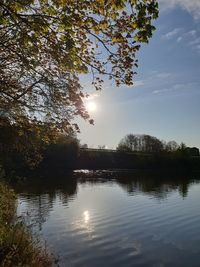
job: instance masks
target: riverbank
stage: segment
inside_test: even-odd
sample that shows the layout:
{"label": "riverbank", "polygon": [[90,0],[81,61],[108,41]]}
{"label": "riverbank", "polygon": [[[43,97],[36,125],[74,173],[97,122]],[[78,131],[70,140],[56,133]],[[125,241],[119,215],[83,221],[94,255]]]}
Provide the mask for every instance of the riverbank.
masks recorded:
{"label": "riverbank", "polygon": [[39,241],[33,236],[22,221],[20,222],[16,220],[16,196],[13,190],[6,185],[0,182],[0,266],[5,267],[9,267],[13,266],[18,267],[48,267],[53,265],[53,259],[42,246]]}

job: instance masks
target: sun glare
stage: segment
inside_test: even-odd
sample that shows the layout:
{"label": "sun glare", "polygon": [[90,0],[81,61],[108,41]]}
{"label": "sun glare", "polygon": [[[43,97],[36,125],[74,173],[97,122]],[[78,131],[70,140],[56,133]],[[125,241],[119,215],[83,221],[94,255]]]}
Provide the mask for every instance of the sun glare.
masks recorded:
{"label": "sun glare", "polygon": [[90,219],[89,212],[88,210],[87,210],[83,212],[84,220],[85,223],[88,223],[89,219]]}
{"label": "sun glare", "polygon": [[90,102],[86,103],[86,109],[89,111],[87,112],[91,112],[96,111],[97,107],[96,103],[94,102]]}

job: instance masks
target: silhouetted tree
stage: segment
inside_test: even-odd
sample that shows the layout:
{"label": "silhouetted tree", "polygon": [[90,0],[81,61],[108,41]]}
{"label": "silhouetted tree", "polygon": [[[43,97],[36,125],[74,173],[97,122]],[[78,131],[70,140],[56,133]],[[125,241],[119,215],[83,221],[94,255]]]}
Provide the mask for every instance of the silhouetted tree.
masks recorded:
{"label": "silhouetted tree", "polygon": [[44,158],[40,166],[42,169],[46,169],[50,171],[51,172],[56,172],[60,171],[62,173],[68,170],[69,169],[73,169],[76,163],[76,161],[79,155],[79,142],[76,138],[69,136],[62,136],[58,139],[56,143],[48,145],[46,149],[43,154],[44,154]]}
{"label": "silhouetted tree", "polygon": [[139,141],[136,135],[130,134],[129,134],[125,136],[119,143],[117,147],[117,150],[122,151],[130,151],[128,152],[134,151],[138,151],[139,145],[140,145],[138,141]]}
{"label": "silhouetted tree", "polygon": [[166,151],[171,152],[173,152],[177,150],[179,146],[176,141],[171,141],[167,142],[167,143],[165,147]]}
{"label": "silhouetted tree", "polygon": [[194,147],[191,148],[189,147],[186,148],[187,153],[191,156],[200,156],[200,153],[198,148]]}
{"label": "silhouetted tree", "polygon": [[118,145],[117,148],[118,151],[125,151],[134,152],[132,151],[141,152],[159,152],[163,150],[164,148],[163,142],[158,139],[158,138],[148,135],[137,135],[129,134],[123,138]]}
{"label": "silhouetted tree", "polygon": [[87,149],[88,147],[88,145],[87,144],[83,144],[79,146],[81,147],[79,148]]}
{"label": "silhouetted tree", "polygon": [[104,145],[98,145],[98,149],[106,149],[106,146]]}

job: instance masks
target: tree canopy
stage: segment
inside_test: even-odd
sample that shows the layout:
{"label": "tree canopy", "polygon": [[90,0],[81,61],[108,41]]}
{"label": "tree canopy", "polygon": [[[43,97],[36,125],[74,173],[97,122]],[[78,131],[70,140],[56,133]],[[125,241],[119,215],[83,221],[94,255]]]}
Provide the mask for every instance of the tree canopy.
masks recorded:
{"label": "tree canopy", "polygon": [[148,135],[140,135],[128,134],[122,139],[118,145],[117,150],[122,151],[127,151],[134,152],[132,151],[139,152],[159,152],[163,150],[164,148],[163,142],[158,139],[158,138]]}
{"label": "tree canopy", "polygon": [[199,149],[195,147],[188,147],[183,143],[179,144],[175,141],[174,140],[166,142],[155,137],[150,135],[144,134],[128,134],[123,138],[122,138],[117,147],[116,150],[123,152],[137,152],[154,153],[158,153],[162,152],[167,153],[174,154],[177,156],[192,156],[196,157],[200,155]]}
{"label": "tree canopy", "polygon": [[79,74],[90,74],[91,82],[97,90],[101,88],[103,74],[115,80],[117,87],[121,84],[132,85],[137,63],[136,54],[142,42],[148,42],[155,28],[152,24],[152,20],[158,17],[158,5],[156,0],[52,0],[0,0],[0,118],[4,118],[3,122],[15,123],[21,127],[33,122],[33,125],[44,122],[56,129],[67,131],[70,127],[79,130],[76,124],[71,123],[71,119],[78,115],[92,123],[84,106],[83,100],[87,93],[84,93],[79,78]]}

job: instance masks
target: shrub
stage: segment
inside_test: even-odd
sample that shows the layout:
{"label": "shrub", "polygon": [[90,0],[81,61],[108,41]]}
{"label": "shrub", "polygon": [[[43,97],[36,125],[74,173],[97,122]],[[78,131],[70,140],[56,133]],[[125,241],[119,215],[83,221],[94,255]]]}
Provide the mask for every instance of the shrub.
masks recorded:
{"label": "shrub", "polygon": [[23,222],[16,221],[16,197],[14,191],[4,184],[0,183],[0,266],[5,267],[13,267],[11,266],[20,267],[43,267],[52,266],[53,262],[53,257],[49,255],[49,254],[38,239],[34,237],[28,229]]}

